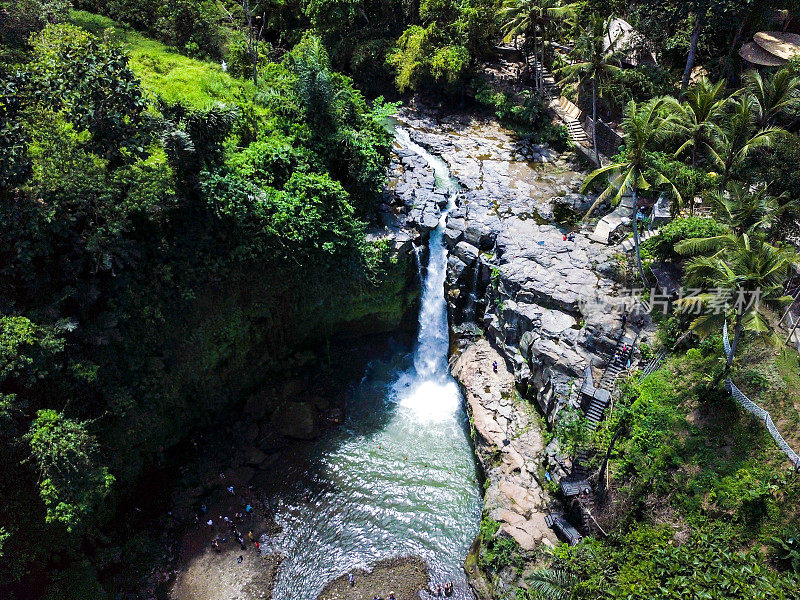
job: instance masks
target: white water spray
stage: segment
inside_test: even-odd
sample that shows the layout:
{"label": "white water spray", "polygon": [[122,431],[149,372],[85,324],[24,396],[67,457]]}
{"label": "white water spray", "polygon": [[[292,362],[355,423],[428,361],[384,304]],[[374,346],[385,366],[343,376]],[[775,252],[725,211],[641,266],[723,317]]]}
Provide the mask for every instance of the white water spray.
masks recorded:
{"label": "white water spray", "polygon": [[[288,472],[285,479],[295,484],[273,498],[274,516],[283,531],[273,539],[263,541],[286,554],[273,595],[276,600],[314,600],[327,582],[357,568],[368,568],[378,560],[401,556],[418,556],[429,564],[433,584],[455,580],[454,600],[472,600],[462,565],[479,526],[482,505],[460,392],[448,369],[449,336],[444,288],[448,252],[441,239],[447,213],[454,208],[452,200],[439,218],[439,226],[431,232],[427,270],[423,269],[419,330],[410,366],[407,353],[398,354],[388,361],[374,361],[349,402],[346,424],[315,444],[308,455],[310,467]],[[435,172],[437,188],[453,193],[457,188],[443,161],[411,142],[407,132],[398,128],[398,139],[428,162]]]}
{"label": "white water spray", "polygon": [[441,158],[432,155],[410,139],[408,132],[399,127],[396,134],[406,147],[423,157],[435,172],[436,189],[447,190],[449,197],[448,205],[441,213],[437,227],[429,235],[429,256],[426,274],[423,284],[419,317],[419,330],[413,359],[414,370],[400,377],[395,387],[400,405],[411,410],[416,418],[422,421],[441,421],[452,418],[460,408],[461,398],[456,384],[448,372],[449,331],[444,290],[448,253],[442,239],[448,213],[455,207],[453,196],[459,185],[451,177],[447,166]]}

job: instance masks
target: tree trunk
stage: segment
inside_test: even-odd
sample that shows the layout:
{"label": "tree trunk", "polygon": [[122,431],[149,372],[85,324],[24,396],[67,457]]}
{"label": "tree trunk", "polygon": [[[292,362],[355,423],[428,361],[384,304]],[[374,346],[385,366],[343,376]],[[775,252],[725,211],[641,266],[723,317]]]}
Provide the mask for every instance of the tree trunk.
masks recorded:
{"label": "tree trunk", "polygon": [[730,371],[743,330],[743,314],[737,314],[736,322],[734,328],[734,338],[731,347],[730,355],[726,357],[726,366],[725,373],[726,375]]}
{"label": "tree trunk", "polygon": [[597,84],[596,73],[592,79],[592,98],[593,124],[592,141],[595,153],[595,156],[598,168],[602,167],[599,150],[597,142],[597,131],[598,127],[597,120]]}
{"label": "tree trunk", "polygon": [[[792,336],[800,323],[800,317],[799,315],[797,319],[795,322],[792,326],[790,331],[785,341],[786,344],[789,344]],[[791,310],[791,305],[790,308]]]}
{"label": "tree trunk", "polygon": [[540,68],[541,76],[541,87],[543,94],[545,91],[544,71],[545,69],[545,51],[546,47],[547,33],[546,25],[543,21],[542,26],[542,32],[541,55],[541,70]]}
{"label": "tree trunk", "polygon": [[727,81],[729,86],[733,85],[734,81],[734,54],[737,46],[742,36],[753,9],[749,9],[745,15],[730,46],[727,58],[727,65],[726,67],[728,71]]}
{"label": "tree trunk", "polygon": [[606,487],[604,482],[605,478],[605,474],[610,458],[612,452],[616,442],[620,436],[623,430],[621,423],[616,430],[609,444],[606,455],[598,475],[598,483],[600,487],[600,492],[598,495],[600,501],[602,502],[606,494]]}
{"label": "tree trunk", "polygon": [[694,65],[698,42],[700,33],[705,23],[705,7],[700,7],[695,17],[695,24],[690,41],[690,47],[686,65],[681,82],[680,97],[682,99],[684,92],[688,86],[692,70]]}
{"label": "tree trunk", "polygon": [[647,287],[647,282],[644,275],[640,254],[639,231],[637,216],[638,214],[638,197],[637,190],[633,189],[633,217],[632,222],[633,226],[635,253],[635,258],[638,271],[644,287]]}

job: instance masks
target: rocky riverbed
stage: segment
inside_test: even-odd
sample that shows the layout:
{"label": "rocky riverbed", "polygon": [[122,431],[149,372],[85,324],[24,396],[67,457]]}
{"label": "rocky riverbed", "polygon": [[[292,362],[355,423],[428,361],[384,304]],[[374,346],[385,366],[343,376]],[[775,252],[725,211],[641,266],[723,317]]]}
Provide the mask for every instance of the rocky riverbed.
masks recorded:
{"label": "rocky riverbed", "polygon": [[365,600],[375,597],[388,600],[390,592],[396,600],[418,600],[421,593],[429,596],[429,576],[427,564],[418,557],[399,557],[378,562],[369,570],[356,569],[351,572],[354,578],[351,586],[348,575],[344,575],[329,583],[320,595],[318,600]]}
{"label": "rocky riverbed", "polygon": [[[441,115],[408,109],[399,116],[410,139],[442,157],[460,184],[443,238],[450,252],[445,286],[454,341],[451,371],[461,386],[470,417],[476,454],[487,478],[484,507],[489,517],[500,523],[499,535],[511,536],[526,552],[558,541],[543,519],[558,502],[547,493],[543,478],[546,472],[557,481],[568,458],[559,456],[557,441],[545,447],[542,426],[554,423],[561,408],[578,405],[577,390],[587,369],[600,367],[621,332],[620,318],[603,303],[621,292],[612,280],[615,264],[612,248],[590,241],[586,231],[570,230],[553,222],[557,212],[583,211],[594,199],[578,194],[583,177],[572,155],[522,140],[490,120],[467,115]],[[224,480],[245,488],[272,479],[286,460],[292,461],[292,445],[317,436],[328,426],[336,426],[344,417],[335,389],[343,379],[291,377],[280,387],[254,395],[244,406],[244,414],[227,426],[230,439],[239,440],[224,458],[216,457],[198,471],[215,475],[181,492],[175,518],[188,522],[200,504],[227,502]],[[216,532],[202,522],[185,528],[180,548],[173,548],[172,569],[158,575],[160,581],[168,580],[171,599],[269,598],[281,558],[269,552],[241,551],[237,543],[216,553],[209,545]],[[415,255],[420,269],[426,262],[427,235],[437,226],[442,209],[448,204],[448,193],[436,188],[434,174],[424,158],[398,144],[390,169],[390,180],[379,212],[381,225],[369,231],[370,239],[388,239],[399,255]],[[359,574],[359,580],[381,590],[359,592],[411,596],[427,585],[427,569],[416,559],[380,563]],[[338,360],[324,371],[329,375],[348,362],[351,373],[364,368],[367,357],[354,348],[342,349]],[[478,597],[489,597],[493,585],[472,563],[467,573]],[[356,592],[341,577],[328,585],[320,598],[349,597]],[[321,357],[297,355],[297,373],[313,372]],[[268,505],[260,504],[264,521],[256,526],[256,537],[270,529]]]}
{"label": "rocky riverbed", "polygon": [[[585,373],[602,367],[622,332],[621,314],[609,309],[622,291],[613,280],[616,263],[612,248],[589,239],[589,230],[569,229],[554,222],[555,215],[584,212],[594,199],[578,193],[584,177],[573,156],[520,139],[494,122],[469,115],[440,115],[433,111],[406,110],[399,117],[411,140],[443,158],[462,187],[447,221],[445,240],[450,250],[446,284],[451,324],[459,343],[451,370],[463,389],[472,421],[476,453],[487,477],[485,511],[500,524],[499,535],[510,535],[524,551],[557,542],[543,517],[558,502],[547,494],[542,479],[546,471],[555,482],[564,474],[570,458],[559,456],[557,439],[545,448],[541,431],[542,423],[554,423],[563,407],[579,408],[578,392]],[[433,189],[433,176],[426,162],[400,146],[392,166],[392,184],[381,210],[386,232],[399,232],[397,244],[424,248],[424,239],[436,223],[445,198]],[[486,579],[474,571],[470,579],[480,597],[489,595]]]}

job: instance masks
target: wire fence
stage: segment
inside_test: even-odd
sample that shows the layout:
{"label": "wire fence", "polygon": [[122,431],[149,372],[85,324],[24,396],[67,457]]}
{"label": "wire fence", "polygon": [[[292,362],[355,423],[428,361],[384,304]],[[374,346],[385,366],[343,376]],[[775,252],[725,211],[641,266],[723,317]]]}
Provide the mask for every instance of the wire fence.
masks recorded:
{"label": "wire fence", "polygon": [[[770,434],[782,452],[787,456],[798,471],[800,471],[800,456],[790,447],[778,430],[768,412],[753,402],[733,383],[731,379],[727,379],[725,383],[727,389],[735,400],[746,410],[757,417],[759,420],[763,421]],[[728,336],[727,322],[723,327],[723,347],[727,358],[731,353],[731,348]]]}
{"label": "wire fence", "polygon": [[765,423],[767,429],[780,449],[790,460],[797,469],[800,470],[800,457],[787,443],[776,427],[768,412],[754,403],[729,379],[726,382],[726,387],[730,392],[733,398],[744,408],[749,412]]}

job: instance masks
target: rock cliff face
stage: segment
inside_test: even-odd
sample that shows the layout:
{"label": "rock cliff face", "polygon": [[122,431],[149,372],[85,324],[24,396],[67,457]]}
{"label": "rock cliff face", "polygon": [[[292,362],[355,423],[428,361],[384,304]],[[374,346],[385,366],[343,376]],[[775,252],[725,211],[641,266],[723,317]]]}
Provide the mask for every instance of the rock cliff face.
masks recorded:
{"label": "rock cliff face", "polygon": [[[508,370],[502,357],[487,339],[480,339],[468,346],[453,363],[452,372],[463,388],[471,421],[476,452],[484,468],[488,483],[484,499],[485,509],[491,518],[502,524],[501,529],[516,540],[524,550],[533,550],[542,543],[550,545],[556,538],[545,523],[542,511],[547,499],[539,480],[541,470],[538,458],[544,447],[535,409],[519,400],[513,373]],[[492,366],[497,362],[497,372]]]}
{"label": "rock cliff face", "polygon": [[[490,517],[501,523],[501,531],[515,539],[524,550],[556,541],[543,518],[551,502],[539,478],[547,466],[555,477],[563,474],[556,460],[546,463],[536,406],[550,424],[564,405],[578,406],[578,391],[587,366],[602,366],[602,357],[613,348],[621,331],[621,317],[608,309],[608,300],[619,293],[611,279],[611,249],[590,239],[582,231],[569,232],[552,222],[561,209],[583,211],[593,200],[577,193],[583,178],[569,156],[519,140],[492,122],[477,122],[464,118],[437,119],[435,115],[412,112],[400,115],[413,140],[444,159],[463,188],[456,196],[457,208],[450,213],[444,239],[450,250],[446,288],[453,332],[480,330],[477,336],[462,339],[451,371],[462,386],[474,428],[476,452],[488,479],[485,507]],[[410,151],[398,149],[392,178],[395,183],[383,208],[387,229],[408,232],[415,247],[422,247],[428,231],[435,226],[444,198],[433,190],[433,175],[424,160]]]}

